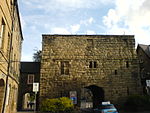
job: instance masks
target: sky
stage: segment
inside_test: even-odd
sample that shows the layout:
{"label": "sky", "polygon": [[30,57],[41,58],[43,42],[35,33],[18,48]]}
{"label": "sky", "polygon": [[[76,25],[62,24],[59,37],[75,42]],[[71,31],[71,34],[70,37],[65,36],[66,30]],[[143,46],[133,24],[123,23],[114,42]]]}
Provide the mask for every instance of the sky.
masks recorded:
{"label": "sky", "polygon": [[135,35],[136,44],[143,44],[150,45],[150,0],[19,0],[19,7],[20,15],[22,26],[23,38],[24,38],[22,50],[22,56],[21,61],[33,61],[33,54],[38,50],[42,50],[42,34],[88,34],[93,35],[91,34],[114,35]]}

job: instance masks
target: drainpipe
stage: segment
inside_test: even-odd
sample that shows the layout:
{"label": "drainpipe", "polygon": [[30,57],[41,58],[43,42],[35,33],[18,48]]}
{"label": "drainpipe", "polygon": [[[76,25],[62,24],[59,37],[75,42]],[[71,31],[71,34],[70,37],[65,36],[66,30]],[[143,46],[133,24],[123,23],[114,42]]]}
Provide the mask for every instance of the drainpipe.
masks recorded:
{"label": "drainpipe", "polygon": [[10,75],[9,71],[10,73],[11,59],[12,45],[13,34],[14,26],[14,16],[15,18],[14,13],[15,15],[14,11],[15,13],[15,9],[17,1],[18,0],[14,0],[14,3],[11,5],[13,6],[12,13],[12,20],[11,33],[12,31],[10,38],[10,46],[9,50],[8,59],[7,74],[6,79],[5,91],[4,94],[5,92],[4,97],[2,109],[2,113],[5,113],[6,101],[8,88],[9,83],[8,85],[8,80],[10,76]]}

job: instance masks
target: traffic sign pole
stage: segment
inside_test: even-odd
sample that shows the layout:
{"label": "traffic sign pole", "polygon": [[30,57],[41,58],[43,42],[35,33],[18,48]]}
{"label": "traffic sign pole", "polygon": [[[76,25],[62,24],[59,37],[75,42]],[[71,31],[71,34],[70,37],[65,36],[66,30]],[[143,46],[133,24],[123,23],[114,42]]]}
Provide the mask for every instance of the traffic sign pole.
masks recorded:
{"label": "traffic sign pole", "polygon": [[35,92],[35,101],[34,112],[36,113],[36,98],[37,92]]}
{"label": "traffic sign pole", "polygon": [[36,98],[37,94],[37,93],[39,90],[39,83],[33,83],[33,92],[35,92],[35,101],[34,112],[36,112],[36,100],[37,96]]}

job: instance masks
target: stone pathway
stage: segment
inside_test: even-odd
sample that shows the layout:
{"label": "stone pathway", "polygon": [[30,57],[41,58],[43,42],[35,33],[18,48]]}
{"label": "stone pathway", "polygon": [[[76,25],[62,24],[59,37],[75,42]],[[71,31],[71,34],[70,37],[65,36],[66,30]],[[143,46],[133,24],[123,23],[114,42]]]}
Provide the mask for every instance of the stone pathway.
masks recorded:
{"label": "stone pathway", "polygon": [[35,113],[37,112],[29,111],[20,111],[18,112],[16,113]]}
{"label": "stone pathway", "polygon": [[[121,111],[118,113],[150,113],[150,111],[137,112],[127,112]],[[38,113],[40,112],[27,111],[23,111],[19,112],[16,113]],[[88,111],[86,112],[82,112],[85,113],[93,113]]]}

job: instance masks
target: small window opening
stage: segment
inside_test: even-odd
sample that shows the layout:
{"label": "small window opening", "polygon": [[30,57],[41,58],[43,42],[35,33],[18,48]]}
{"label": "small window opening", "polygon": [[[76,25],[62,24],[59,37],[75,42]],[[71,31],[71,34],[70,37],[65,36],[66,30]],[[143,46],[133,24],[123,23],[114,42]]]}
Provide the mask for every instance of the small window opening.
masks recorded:
{"label": "small window opening", "polygon": [[126,61],[126,68],[129,68],[129,63],[130,62]]}
{"label": "small window opening", "polygon": [[95,61],[90,61],[89,64],[89,68],[97,68],[97,62]]}
{"label": "small window opening", "polygon": [[69,75],[69,62],[67,61],[62,61],[61,64],[61,74],[64,75],[62,74],[66,75]]}
{"label": "small window opening", "polygon": [[90,61],[89,68],[92,68],[92,61]]}
{"label": "small window opening", "polygon": [[115,75],[119,74],[118,73],[116,69],[115,71]]}
{"label": "small window opening", "polygon": [[97,68],[97,63],[98,62],[94,61],[94,68]]}

